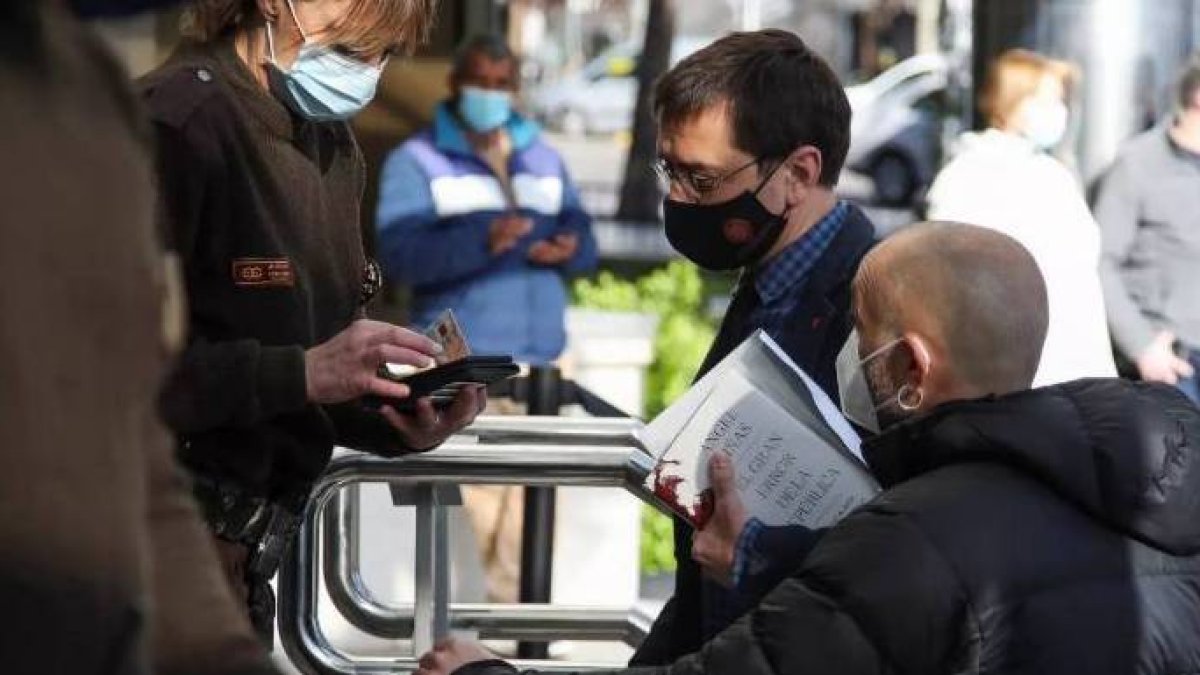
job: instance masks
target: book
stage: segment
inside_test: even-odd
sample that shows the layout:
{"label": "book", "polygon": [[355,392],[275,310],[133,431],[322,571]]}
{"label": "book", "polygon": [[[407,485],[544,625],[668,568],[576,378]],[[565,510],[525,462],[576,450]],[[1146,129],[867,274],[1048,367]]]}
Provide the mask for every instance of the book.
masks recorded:
{"label": "book", "polygon": [[712,494],[709,483],[709,460],[715,451],[729,455],[735,470],[736,488],[749,514],[769,526],[794,525],[816,528],[832,525],[877,494],[880,488],[861,459],[859,437],[827,395],[764,331],[754,333],[678,400],[639,432],[639,441],[657,459],[645,486],[661,505],[701,528],[712,513]]}

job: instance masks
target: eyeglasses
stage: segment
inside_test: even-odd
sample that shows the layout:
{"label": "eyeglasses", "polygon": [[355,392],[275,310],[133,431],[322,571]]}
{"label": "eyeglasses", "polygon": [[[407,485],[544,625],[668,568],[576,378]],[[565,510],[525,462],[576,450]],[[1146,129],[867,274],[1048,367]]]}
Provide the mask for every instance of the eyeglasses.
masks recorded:
{"label": "eyeglasses", "polygon": [[747,163],[720,175],[713,175],[679,167],[665,158],[660,157],[654,163],[654,169],[662,181],[682,185],[689,189],[695,197],[700,197],[717,191],[726,180],[746,169],[762,162],[765,158],[755,158]]}

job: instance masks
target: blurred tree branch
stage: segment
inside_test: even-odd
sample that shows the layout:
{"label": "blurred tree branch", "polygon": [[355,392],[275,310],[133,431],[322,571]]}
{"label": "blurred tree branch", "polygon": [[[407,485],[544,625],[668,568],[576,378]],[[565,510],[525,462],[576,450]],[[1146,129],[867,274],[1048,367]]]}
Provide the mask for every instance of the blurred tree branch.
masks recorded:
{"label": "blurred tree branch", "polygon": [[627,160],[617,215],[617,220],[638,221],[653,221],[658,219],[661,197],[657,179],[652,166],[656,156],[656,127],[652,109],[654,84],[670,67],[670,60],[675,31],[675,0],[651,0],[642,52],[637,64],[638,92],[634,115],[631,145]]}

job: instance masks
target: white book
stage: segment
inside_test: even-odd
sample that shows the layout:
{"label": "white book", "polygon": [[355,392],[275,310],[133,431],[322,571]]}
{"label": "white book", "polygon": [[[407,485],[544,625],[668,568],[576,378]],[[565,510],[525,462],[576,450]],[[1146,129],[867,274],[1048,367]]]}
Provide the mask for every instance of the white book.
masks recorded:
{"label": "white book", "polygon": [[711,512],[708,465],[713,452],[726,452],[735,468],[737,489],[749,513],[768,525],[802,525],[813,529],[832,525],[858,506],[872,499],[880,489],[860,457],[860,439],[825,393],[763,332],[759,330],[717,365],[689,391],[640,432],[641,442],[657,460],[646,486],[664,506],[701,527]]}

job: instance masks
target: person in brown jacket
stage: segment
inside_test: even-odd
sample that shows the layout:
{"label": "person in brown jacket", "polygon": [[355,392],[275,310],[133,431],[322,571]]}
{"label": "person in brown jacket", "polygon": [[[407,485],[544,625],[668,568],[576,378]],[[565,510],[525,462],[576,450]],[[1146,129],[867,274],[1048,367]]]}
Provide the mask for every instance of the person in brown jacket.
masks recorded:
{"label": "person in brown jacket", "polygon": [[155,193],[148,133],[124,74],[89,32],[55,2],[44,0],[4,0],[0,7],[0,311],[0,608],[5,616],[0,633],[0,670],[9,675],[56,673],[122,675],[254,674],[272,672],[265,654],[231,596],[155,410],[155,398],[171,352],[164,335],[164,295],[169,283],[154,226]]}
{"label": "person in brown jacket", "polygon": [[389,456],[430,449],[472,421],[486,401],[482,388],[465,389],[453,404],[439,412],[424,398],[406,415],[387,405],[376,409],[363,403],[363,396],[405,399],[408,387],[377,376],[384,363],[430,365],[438,343],[412,331],[367,319],[364,307],[380,284],[377,266],[365,257],[359,220],[365,177],[364,162],[347,120],[371,100],[386,60],[423,39],[433,15],[433,0],[205,0],[191,8],[189,38],[169,60],[139,83],[158,149],[164,223],[183,265],[189,312],[187,344],[163,394],[163,415],[177,438],[180,458],[191,473],[203,515],[215,537],[229,580],[267,645],[273,637],[274,599],[269,583],[296,528],[314,481],[326,467],[335,444]]}

